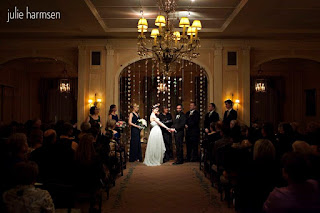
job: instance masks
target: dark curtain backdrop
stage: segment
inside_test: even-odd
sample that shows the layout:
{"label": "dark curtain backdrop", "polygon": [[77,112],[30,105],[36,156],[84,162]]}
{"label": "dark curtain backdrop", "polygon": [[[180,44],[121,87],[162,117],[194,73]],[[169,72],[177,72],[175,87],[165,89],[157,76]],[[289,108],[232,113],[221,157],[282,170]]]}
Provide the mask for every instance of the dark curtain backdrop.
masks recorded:
{"label": "dark curtain backdrop", "polygon": [[59,86],[59,79],[45,79],[41,79],[39,91],[41,108],[41,119],[45,122],[49,123],[50,122],[55,122],[59,120],[62,120],[70,122],[76,122],[77,118],[77,105],[78,83],[78,78],[70,78],[70,93],[62,93],[58,90]]}
{"label": "dark curtain backdrop", "polygon": [[14,119],[13,115],[14,111],[14,88],[9,86],[4,85],[0,85],[0,121],[6,123],[10,123]]}

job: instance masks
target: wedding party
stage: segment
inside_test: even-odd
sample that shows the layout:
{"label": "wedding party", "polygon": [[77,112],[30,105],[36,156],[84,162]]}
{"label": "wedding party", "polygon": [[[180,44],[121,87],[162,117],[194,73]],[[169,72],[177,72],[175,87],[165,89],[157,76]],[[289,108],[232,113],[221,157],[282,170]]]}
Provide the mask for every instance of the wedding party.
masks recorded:
{"label": "wedding party", "polygon": [[1,0],[0,6],[0,212],[7,213],[163,213],[319,213],[320,207],[320,2],[316,0],[153,0],[117,1],[95,0],[31,0]]}

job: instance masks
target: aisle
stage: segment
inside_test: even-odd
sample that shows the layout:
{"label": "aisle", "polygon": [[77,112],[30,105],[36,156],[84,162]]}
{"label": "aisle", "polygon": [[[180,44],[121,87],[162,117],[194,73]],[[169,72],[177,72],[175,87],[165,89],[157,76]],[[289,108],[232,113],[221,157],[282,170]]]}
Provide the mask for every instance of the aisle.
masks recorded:
{"label": "aisle", "polygon": [[220,202],[220,197],[216,190],[211,187],[210,183],[199,170],[199,163],[187,163],[175,166],[170,162],[157,167],[148,167],[140,163],[131,163],[125,171],[124,176],[117,180],[117,185],[110,192],[110,199],[103,204],[103,212],[124,212],[141,213],[148,212],[152,213],[173,212],[182,212],[186,213],[203,212],[214,212],[218,213],[222,212],[233,213],[234,209],[228,209],[226,203]]}

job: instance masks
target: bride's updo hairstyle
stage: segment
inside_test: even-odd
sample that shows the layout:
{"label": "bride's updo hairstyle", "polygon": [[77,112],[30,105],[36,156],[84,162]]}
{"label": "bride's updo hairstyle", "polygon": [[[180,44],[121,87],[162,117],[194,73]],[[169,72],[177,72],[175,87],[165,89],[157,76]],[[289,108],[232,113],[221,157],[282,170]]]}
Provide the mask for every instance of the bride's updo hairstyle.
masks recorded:
{"label": "bride's updo hairstyle", "polygon": [[160,104],[159,103],[152,106],[152,111],[157,108],[159,109]]}

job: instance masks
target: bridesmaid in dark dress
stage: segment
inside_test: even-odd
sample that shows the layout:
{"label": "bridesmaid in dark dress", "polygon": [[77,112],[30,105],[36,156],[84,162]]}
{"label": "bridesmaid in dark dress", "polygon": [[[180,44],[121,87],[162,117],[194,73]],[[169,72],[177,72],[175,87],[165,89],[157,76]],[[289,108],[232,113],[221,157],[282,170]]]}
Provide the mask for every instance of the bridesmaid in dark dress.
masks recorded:
{"label": "bridesmaid in dark dress", "polygon": [[129,122],[128,122],[131,127],[131,131],[130,150],[129,161],[131,162],[138,161],[142,162],[142,153],[141,149],[140,132],[142,128],[143,127],[141,127],[137,125],[138,121],[140,118],[138,113],[139,109],[139,105],[135,104],[133,105],[133,109],[129,116]]}
{"label": "bridesmaid in dark dress", "polygon": [[92,126],[97,124],[101,127],[102,127],[100,119],[99,110],[100,109],[96,106],[92,106],[90,109],[90,115],[87,117],[86,122],[90,123],[91,125]]}
{"label": "bridesmaid in dark dress", "polygon": [[116,105],[112,104],[110,107],[109,114],[109,119],[112,119],[116,121],[117,123],[119,120],[117,113],[116,115],[117,109]]}

